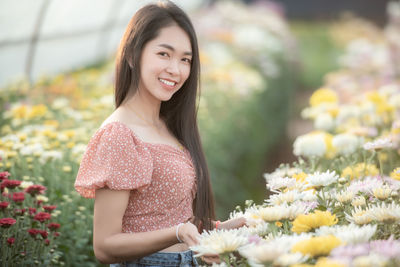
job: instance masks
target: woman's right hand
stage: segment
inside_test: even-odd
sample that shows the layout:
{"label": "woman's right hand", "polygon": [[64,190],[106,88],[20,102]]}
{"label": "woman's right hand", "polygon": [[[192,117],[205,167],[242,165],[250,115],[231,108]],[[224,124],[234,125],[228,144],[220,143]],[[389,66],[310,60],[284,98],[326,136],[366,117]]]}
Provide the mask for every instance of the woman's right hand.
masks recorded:
{"label": "woman's right hand", "polygon": [[199,243],[200,235],[196,226],[189,221],[180,226],[178,230],[178,234],[179,238],[182,242],[186,244],[190,247],[191,246],[197,245]]}

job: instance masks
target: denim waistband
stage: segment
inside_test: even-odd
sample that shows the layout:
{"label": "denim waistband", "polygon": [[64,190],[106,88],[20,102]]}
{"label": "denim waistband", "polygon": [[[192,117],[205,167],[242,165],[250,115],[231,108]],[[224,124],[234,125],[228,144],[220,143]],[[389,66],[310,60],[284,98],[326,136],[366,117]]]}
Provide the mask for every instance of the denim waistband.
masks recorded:
{"label": "denim waistband", "polygon": [[198,266],[196,259],[193,256],[193,252],[190,250],[180,252],[157,252],[139,259],[133,260],[118,264],[111,264],[110,267],[129,267],[150,266],[178,266],[183,267]]}

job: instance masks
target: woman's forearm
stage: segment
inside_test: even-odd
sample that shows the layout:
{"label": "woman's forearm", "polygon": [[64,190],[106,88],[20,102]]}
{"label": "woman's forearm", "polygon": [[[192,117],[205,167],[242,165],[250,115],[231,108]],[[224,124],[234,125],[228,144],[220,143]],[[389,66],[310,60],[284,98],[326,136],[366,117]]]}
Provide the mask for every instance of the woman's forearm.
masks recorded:
{"label": "woman's forearm", "polygon": [[146,255],[154,253],[179,242],[176,237],[176,226],[169,228],[147,232],[137,233],[120,233],[112,235],[101,240],[94,240],[95,247],[94,247],[96,258],[103,263],[115,263],[140,258]]}

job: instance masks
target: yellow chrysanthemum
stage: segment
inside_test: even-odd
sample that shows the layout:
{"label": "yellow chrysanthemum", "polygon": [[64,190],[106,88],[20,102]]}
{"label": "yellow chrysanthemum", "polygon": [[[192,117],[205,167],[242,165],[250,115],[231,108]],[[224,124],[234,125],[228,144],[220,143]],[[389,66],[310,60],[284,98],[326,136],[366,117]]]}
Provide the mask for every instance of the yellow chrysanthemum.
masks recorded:
{"label": "yellow chrysanthemum", "polygon": [[306,232],[319,227],[322,226],[330,226],[335,224],[339,221],[338,220],[334,214],[333,215],[328,211],[321,211],[317,210],[313,213],[311,213],[306,215],[302,214],[298,215],[294,221],[293,222],[293,226],[291,230],[293,232],[299,233]]}
{"label": "yellow chrysanthemum", "polygon": [[323,257],[321,258],[319,258],[315,266],[318,267],[344,267],[347,265],[344,265],[333,260]]}
{"label": "yellow chrysanthemum", "polygon": [[313,107],[317,106],[323,103],[336,103],[338,102],[338,98],[336,92],[330,89],[324,88],[320,88],[313,93],[310,99],[310,105]]}
{"label": "yellow chrysanthemum", "polygon": [[43,105],[44,104],[40,104],[32,107],[28,115],[28,119],[31,119],[37,117],[43,117],[46,113],[48,110],[47,106]]}
{"label": "yellow chrysanthemum", "polygon": [[13,117],[17,119],[23,119],[27,117],[28,113],[28,107],[26,105],[22,105],[17,107],[12,110]]}
{"label": "yellow chrysanthemum", "polygon": [[331,250],[335,248],[341,244],[341,241],[336,237],[332,235],[327,236],[313,237],[309,239],[300,241],[293,246],[291,251],[294,253],[299,252],[303,254],[304,255],[309,255],[313,257],[316,256],[324,256],[328,255],[331,251]]}
{"label": "yellow chrysanthemum", "polygon": [[400,182],[400,167],[395,169],[391,172],[390,177],[396,180],[399,180]]}
{"label": "yellow chrysanthemum", "polygon": [[386,112],[391,112],[395,110],[394,106],[390,105],[387,101],[387,97],[386,97],[382,95],[378,93],[380,92],[371,92],[367,94],[367,99],[373,103],[376,107],[377,112],[378,114],[382,114]]}
{"label": "yellow chrysanthemum", "polygon": [[390,187],[384,186],[386,187],[380,187],[372,189],[372,192],[375,197],[380,200],[385,200],[391,195],[392,189],[388,188]]}
{"label": "yellow chrysanthemum", "polygon": [[372,164],[359,163],[354,166],[349,166],[343,169],[343,170],[341,174],[342,177],[348,177],[353,180],[354,179],[361,178],[367,176],[375,176],[379,174],[379,170],[376,166]]}
{"label": "yellow chrysanthemum", "polygon": [[291,175],[293,176],[292,177],[296,179],[296,181],[301,182],[305,182],[305,180],[307,176],[307,174],[303,172],[300,173]]}

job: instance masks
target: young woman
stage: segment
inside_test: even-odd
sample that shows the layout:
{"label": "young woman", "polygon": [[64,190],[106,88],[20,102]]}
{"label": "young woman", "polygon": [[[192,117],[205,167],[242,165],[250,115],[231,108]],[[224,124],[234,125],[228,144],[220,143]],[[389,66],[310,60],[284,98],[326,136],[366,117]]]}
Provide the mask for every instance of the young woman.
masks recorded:
{"label": "young woman", "polygon": [[[236,219],[223,222],[214,222],[213,198],[208,171],[198,132],[196,117],[196,100],[199,83],[200,66],[198,45],[194,29],[187,15],[171,2],[167,1],[148,5],[140,9],[132,18],[121,41],[116,61],[115,104],[116,108],[92,137],[82,159],[74,187],[82,196],[95,198],[93,242],[95,255],[100,262],[107,263],[127,264],[123,266],[188,266],[197,265],[189,248],[197,243],[201,231],[216,228],[236,228],[245,225],[244,219]],[[217,259],[211,255],[202,259],[209,263]]]}

